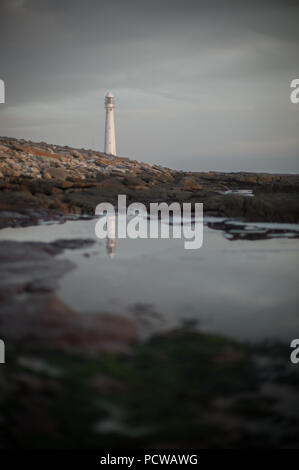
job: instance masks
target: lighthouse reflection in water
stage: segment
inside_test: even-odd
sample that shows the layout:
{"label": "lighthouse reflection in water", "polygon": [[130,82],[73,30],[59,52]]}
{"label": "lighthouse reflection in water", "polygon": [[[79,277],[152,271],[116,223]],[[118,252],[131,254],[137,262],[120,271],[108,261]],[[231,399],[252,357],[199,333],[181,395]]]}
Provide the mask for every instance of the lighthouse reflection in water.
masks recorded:
{"label": "lighthouse reflection in water", "polygon": [[115,248],[116,244],[115,237],[115,215],[108,215],[107,218],[107,252],[110,259],[114,258],[115,252]]}

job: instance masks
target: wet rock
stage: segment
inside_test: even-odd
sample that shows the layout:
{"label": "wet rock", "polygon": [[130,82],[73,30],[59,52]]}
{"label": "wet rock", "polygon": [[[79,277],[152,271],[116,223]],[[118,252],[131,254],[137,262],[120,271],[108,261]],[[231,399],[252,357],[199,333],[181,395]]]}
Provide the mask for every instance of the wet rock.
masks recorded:
{"label": "wet rock", "polygon": [[51,243],[50,242],[50,246],[62,251],[62,250],[69,249],[73,249],[71,250],[85,248],[89,246],[92,246],[95,242],[94,240],[90,239],[58,239]]}
{"label": "wet rock", "polygon": [[100,351],[125,351],[129,345],[137,340],[137,326],[133,320],[116,314],[95,313],[91,314],[85,313],[77,313],[71,309],[55,295],[38,291],[12,297],[3,302],[0,321],[1,333],[8,343],[15,344],[30,345],[30,347],[41,347],[73,353],[94,354]]}
{"label": "wet rock", "polygon": [[94,240],[58,240],[52,243],[19,242],[7,241],[0,242],[0,329],[2,337],[11,345],[18,344],[62,350],[73,353],[78,352],[86,354],[93,354],[99,351],[123,351],[133,341],[137,340],[137,326],[133,320],[119,315],[102,313],[92,314],[86,313],[80,314],[72,309],[58,298],[54,292],[58,286],[59,279],[70,270],[74,268],[73,263],[65,259],[58,259],[54,257],[66,249],[76,249],[90,246]]}
{"label": "wet rock", "polygon": [[2,286],[8,286],[17,285],[19,289],[26,290],[28,285],[44,283],[43,286],[49,281],[52,291],[53,282],[57,281],[64,274],[74,267],[73,263],[68,260],[58,259],[53,258],[65,249],[75,249],[84,248],[93,244],[95,240],[87,239],[62,240],[64,239],[50,243],[28,242],[0,241],[0,281]]}
{"label": "wet rock", "polygon": [[67,260],[57,260],[52,257],[62,252],[62,248],[53,244],[27,242],[23,243],[11,241],[2,241],[0,244],[0,281],[2,288],[9,287],[13,287],[20,292],[27,290],[27,286],[29,286],[36,282],[43,283],[44,286],[49,285],[49,291],[53,289],[61,276],[73,268],[74,264]]}

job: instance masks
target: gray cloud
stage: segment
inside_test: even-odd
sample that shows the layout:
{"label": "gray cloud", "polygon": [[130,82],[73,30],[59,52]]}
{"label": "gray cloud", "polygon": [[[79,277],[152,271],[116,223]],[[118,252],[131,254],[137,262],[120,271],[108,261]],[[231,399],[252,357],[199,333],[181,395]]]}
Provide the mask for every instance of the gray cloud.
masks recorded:
{"label": "gray cloud", "polygon": [[132,1],[2,0],[0,8],[0,47],[1,67],[0,74],[6,84],[6,104],[0,107],[0,124],[1,134],[72,145],[103,148],[103,134],[104,120],[103,97],[107,89],[112,89],[116,96],[117,149],[119,154],[180,168],[193,169],[296,171],[299,167],[299,106],[289,103],[290,81],[299,75],[298,63],[299,37],[297,23],[299,9],[295,1],[175,1]]}

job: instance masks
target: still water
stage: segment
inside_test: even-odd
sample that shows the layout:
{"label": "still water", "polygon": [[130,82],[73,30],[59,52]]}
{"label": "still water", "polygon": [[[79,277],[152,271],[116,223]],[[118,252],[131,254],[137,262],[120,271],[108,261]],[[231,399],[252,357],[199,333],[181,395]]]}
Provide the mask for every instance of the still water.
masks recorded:
{"label": "still water", "polygon": [[79,312],[112,312],[135,316],[143,325],[145,332],[158,331],[186,321],[196,322],[202,330],[220,333],[233,338],[251,341],[259,341],[264,339],[279,340],[288,343],[299,334],[298,290],[299,240],[285,237],[262,240],[229,240],[221,230],[214,230],[205,225],[204,230],[203,246],[198,250],[184,250],[184,240],[125,239],[116,241],[113,260],[108,256],[106,240],[97,240],[94,233],[95,219],[68,221],[62,224],[43,225],[24,228],[8,228],[0,231],[0,240],[37,241],[49,242],[57,239],[94,238],[94,246],[78,250],[65,250],[59,257],[71,259],[77,267],[60,280],[59,294],[62,299]]}

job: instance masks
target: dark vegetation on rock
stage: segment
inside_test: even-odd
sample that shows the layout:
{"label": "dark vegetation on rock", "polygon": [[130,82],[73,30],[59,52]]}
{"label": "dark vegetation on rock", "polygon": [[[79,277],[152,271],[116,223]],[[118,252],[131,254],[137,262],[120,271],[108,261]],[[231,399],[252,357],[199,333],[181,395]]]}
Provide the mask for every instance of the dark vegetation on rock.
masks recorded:
{"label": "dark vegetation on rock", "polygon": [[149,339],[144,343],[132,345],[127,352],[108,353],[104,351],[90,356],[82,343],[80,353],[76,355],[52,349],[28,347],[21,352],[11,351],[11,366],[1,371],[0,399],[3,406],[0,425],[0,436],[1,448],[95,448],[194,448],[298,448],[299,419],[287,402],[298,393],[299,377],[295,370],[289,370],[283,353],[278,349],[266,348],[261,352],[256,349],[218,336],[201,333],[190,328],[180,328],[174,331]]}

